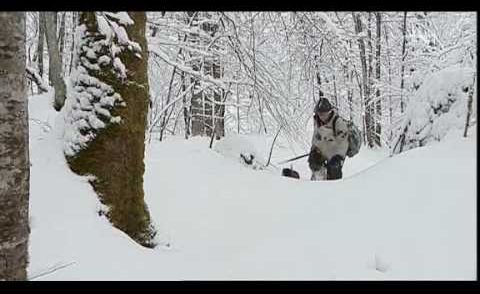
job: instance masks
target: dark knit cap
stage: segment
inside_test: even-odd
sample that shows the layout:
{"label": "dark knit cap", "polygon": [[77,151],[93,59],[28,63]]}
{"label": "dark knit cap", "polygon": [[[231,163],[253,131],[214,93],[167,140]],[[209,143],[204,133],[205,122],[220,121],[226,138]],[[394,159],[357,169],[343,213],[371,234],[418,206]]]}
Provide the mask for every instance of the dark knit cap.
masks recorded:
{"label": "dark knit cap", "polygon": [[333,108],[331,104],[327,98],[321,97],[315,107],[314,112],[317,113],[327,112],[331,110]]}

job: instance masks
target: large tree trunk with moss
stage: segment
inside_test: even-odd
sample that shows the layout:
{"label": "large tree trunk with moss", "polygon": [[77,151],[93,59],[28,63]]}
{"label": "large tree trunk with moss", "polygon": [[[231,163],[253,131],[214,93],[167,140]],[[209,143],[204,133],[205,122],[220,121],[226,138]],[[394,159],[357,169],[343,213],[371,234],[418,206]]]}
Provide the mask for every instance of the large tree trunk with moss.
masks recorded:
{"label": "large tree trunk with moss", "polygon": [[27,280],[29,224],[29,174],[28,113],[25,82],[25,66],[26,62],[25,47],[25,12],[0,12],[0,280]]}
{"label": "large tree trunk with moss", "polygon": [[[75,66],[72,80],[74,91],[67,101],[68,112],[67,117],[66,156],[72,170],[81,175],[94,175],[90,182],[102,201],[107,207],[106,215],[113,225],[126,233],[140,244],[149,247],[154,247],[153,239],[155,234],[144,198],[143,186],[145,139],[149,94],[147,71],[148,52],[145,34],[146,12],[107,13],[81,12],[79,21],[80,25],[78,31],[80,38],[76,40]],[[124,28],[128,39],[115,35]],[[113,26],[119,26],[116,30],[107,31]]]}

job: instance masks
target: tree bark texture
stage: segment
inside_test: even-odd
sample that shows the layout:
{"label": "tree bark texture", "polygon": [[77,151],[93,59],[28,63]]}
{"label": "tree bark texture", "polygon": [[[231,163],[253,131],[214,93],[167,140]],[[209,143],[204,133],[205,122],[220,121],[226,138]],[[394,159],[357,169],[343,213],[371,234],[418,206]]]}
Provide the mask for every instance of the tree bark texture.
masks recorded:
{"label": "tree bark texture", "polygon": [[[125,27],[130,40],[139,44],[141,48],[141,56],[130,50],[123,50],[119,56],[126,68],[127,79],[121,79],[115,72],[111,62],[99,71],[88,71],[89,75],[112,87],[116,93],[120,94],[126,106],[115,106],[110,110],[113,115],[121,117],[121,123],[108,123],[89,144],[87,148],[81,150],[75,156],[67,158],[72,170],[81,175],[92,175],[96,177],[91,183],[101,200],[109,209],[106,215],[114,226],[125,232],[133,239],[140,244],[147,247],[154,247],[153,239],[155,235],[155,231],[151,223],[148,209],[144,201],[143,178],[145,167],[144,163],[145,137],[149,99],[149,88],[147,72],[148,51],[145,33],[146,12],[128,12],[134,23]],[[79,21],[86,26],[86,33],[87,45],[106,38],[98,32],[97,20],[94,12],[81,12]],[[104,55],[107,48],[99,49]],[[87,53],[81,50],[80,57]],[[83,62],[81,57],[78,62]]]}
{"label": "tree bark texture", "polygon": [[25,70],[26,63],[25,44],[25,12],[0,12],[0,280],[27,280],[29,224],[29,179],[30,175],[28,125],[28,107],[26,95]]}
{"label": "tree bark texture", "polygon": [[[362,69],[363,92],[365,109],[365,133],[368,144],[371,147],[373,147],[373,135],[372,137],[373,120],[370,103],[371,98],[370,95],[370,91],[367,67],[366,50],[364,41],[361,36],[358,39],[358,44],[360,52],[360,57]],[[355,31],[358,36],[362,31],[362,24],[359,13],[353,13],[355,24]]]}
{"label": "tree bark texture", "polygon": [[382,104],[380,98],[380,92],[379,85],[381,77],[381,12],[375,13],[376,19],[376,60],[375,64],[376,68],[375,76],[377,88],[376,86],[376,93],[375,108],[376,112],[375,129],[375,143],[377,146],[381,146],[381,133],[382,127],[381,129],[382,115]]}
{"label": "tree bark texture", "polygon": [[44,69],[43,60],[44,45],[45,33],[45,13],[43,12],[39,12],[39,24],[38,33],[39,31],[38,40],[37,52],[38,60],[38,68],[39,74],[43,79],[43,73]]}
{"label": "tree bark texture", "polygon": [[57,33],[56,12],[45,12],[46,29],[45,30],[47,42],[48,51],[49,55],[49,77],[50,81],[54,88],[55,95],[54,96],[54,106],[55,110],[59,111],[63,106],[65,102],[66,94],[66,87],[65,83],[63,79],[62,68],[62,59],[59,52],[58,43]]}

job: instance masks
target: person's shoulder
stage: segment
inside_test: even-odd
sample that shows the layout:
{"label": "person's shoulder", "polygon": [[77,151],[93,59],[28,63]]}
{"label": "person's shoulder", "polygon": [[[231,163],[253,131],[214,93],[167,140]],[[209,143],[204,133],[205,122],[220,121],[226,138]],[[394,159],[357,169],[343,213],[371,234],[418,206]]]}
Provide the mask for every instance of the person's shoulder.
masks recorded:
{"label": "person's shoulder", "polygon": [[348,120],[341,116],[337,113],[336,114],[337,118],[338,116],[337,121],[337,125],[340,124],[343,126],[347,127],[348,123]]}

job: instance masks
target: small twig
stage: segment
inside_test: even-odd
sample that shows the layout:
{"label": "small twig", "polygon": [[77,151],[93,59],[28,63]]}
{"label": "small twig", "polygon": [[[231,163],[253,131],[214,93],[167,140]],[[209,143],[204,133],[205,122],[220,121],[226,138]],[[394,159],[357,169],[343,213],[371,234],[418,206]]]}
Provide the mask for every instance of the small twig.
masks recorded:
{"label": "small twig", "polygon": [[310,153],[305,153],[307,154],[300,155],[290,159],[279,162],[276,164],[280,165],[290,162],[303,158],[309,156]]}
{"label": "small twig", "polygon": [[38,274],[28,278],[29,281],[31,281],[38,278],[52,273],[59,270],[67,267],[77,262],[73,261],[72,262],[65,264],[57,266],[55,266],[51,269],[44,271],[46,272],[40,273]]}

